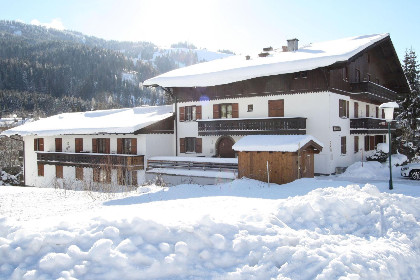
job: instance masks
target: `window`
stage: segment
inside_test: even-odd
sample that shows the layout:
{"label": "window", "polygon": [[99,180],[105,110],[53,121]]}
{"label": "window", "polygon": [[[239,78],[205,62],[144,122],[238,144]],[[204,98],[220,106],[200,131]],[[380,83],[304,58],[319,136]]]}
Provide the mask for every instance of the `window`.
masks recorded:
{"label": "window", "polygon": [[190,152],[195,152],[195,142],[196,138],[194,137],[188,137],[186,138],[185,139],[185,149],[187,153]]}
{"label": "window", "polygon": [[183,122],[184,121],[194,121],[202,118],[201,116],[202,106],[186,106],[184,107],[179,107],[179,121]]}
{"label": "window", "polygon": [[340,99],[339,100],[339,117],[342,118],[349,118],[349,101],[344,100]]}
{"label": "window", "polygon": [[110,139],[108,138],[93,138],[92,141],[92,152],[95,153],[102,153],[109,154],[110,152]]}
{"label": "window", "polygon": [[341,138],[341,154],[344,154],[342,155],[346,154],[346,137],[344,136],[342,137]]}
{"label": "window", "polygon": [[77,180],[83,181],[83,168],[81,167],[76,167],[75,170],[75,176]]}
{"label": "window", "polygon": [[367,81],[371,81],[371,75],[369,74],[367,74]]}
{"label": "window", "polygon": [[137,139],[135,138],[118,138],[117,141],[117,153],[120,154],[137,154]]}
{"label": "window", "polygon": [[34,151],[44,151],[44,139],[42,138],[35,138],[34,141]]}
{"label": "window", "polygon": [[185,120],[187,121],[191,121],[196,120],[196,106],[186,106],[185,109]]}
{"label": "window", "polygon": [[82,152],[83,150],[83,138],[75,138],[75,152],[78,153]]}
{"label": "window", "polygon": [[374,150],[376,145],[375,140],[375,136],[365,136],[365,151],[367,151]]}
{"label": "window", "polygon": [[38,172],[38,176],[44,176],[44,164],[42,164],[38,163],[37,166]]}
{"label": "window", "polygon": [[63,166],[57,165],[55,166],[56,172],[56,178],[63,178]]}
{"label": "window", "polygon": [[94,182],[109,183],[111,182],[111,177],[110,170],[109,170],[102,168],[94,168],[93,171],[93,180]]}
{"label": "window", "polygon": [[302,78],[307,78],[308,74],[308,72],[307,71],[304,71],[300,72],[296,72],[293,74],[293,78],[295,79]]}
{"label": "window", "polygon": [[118,169],[117,175],[118,177],[118,185],[127,186],[133,186],[137,185],[137,171],[132,171],[124,169]]}
{"label": "window", "polygon": [[221,104],[220,107],[220,118],[232,118],[232,104]]}
{"label": "window", "polygon": [[213,117],[214,119],[223,118],[238,118],[239,116],[239,108],[238,103],[227,103],[223,104],[214,104],[213,107]]}
{"label": "window", "polygon": [[354,102],[354,118],[358,118],[359,116],[359,108],[358,104],[359,106],[358,102]]}
{"label": "window", "polygon": [[202,138],[188,137],[184,138],[180,138],[180,153],[194,153],[192,152],[198,153],[202,153]]}
{"label": "window", "polygon": [[375,107],[376,111],[376,118],[379,118],[379,107]]}
{"label": "window", "polygon": [[357,153],[359,150],[359,136],[354,136],[354,153]]}
{"label": "window", "polygon": [[348,75],[348,67],[346,66],[342,68],[342,79],[347,82],[349,80]]}
{"label": "window", "polygon": [[360,82],[360,70],[359,69],[355,69],[355,82],[358,83]]}
{"label": "window", "polygon": [[382,111],[381,116],[382,114],[381,118],[384,119],[385,119],[385,112],[383,108]]}
{"label": "window", "polygon": [[366,105],[366,117],[370,117],[370,109],[369,105]]}
{"label": "window", "polygon": [[55,151],[58,152],[62,152],[62,138],[55,138]]}
{"label": "window", "polygon": [[252,112],[253,110],[253,104],[249,104],[248,107],[247,113],[248,112]]}

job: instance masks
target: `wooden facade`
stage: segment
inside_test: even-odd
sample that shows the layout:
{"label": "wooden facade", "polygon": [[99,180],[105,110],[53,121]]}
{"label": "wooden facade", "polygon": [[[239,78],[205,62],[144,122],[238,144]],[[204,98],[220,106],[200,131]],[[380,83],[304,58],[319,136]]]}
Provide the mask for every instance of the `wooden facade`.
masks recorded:
{"label": "wooden facade", "polygon": [[300,178],[314,178],[314,154],[319,153],[323,148],[312,141],[296,152],[259,151],[246,151],[238,152],[238,177],[240,178],[245,177],[265,182],[284,184],[288,183]]}
{"label": "wooden facade", "polygon": [[204,87],[175,87],[171,89],[179,102],[190,101],[211,100],[248,97],[311,92],[329,91],[347,95],[356,100],[367,101],[377,105],[395,99],[398,94],[409,93],[409,87],[392,43],[390,37],[386,37],[346,61],[308,71],[261,77],[246,80],[223,85]]}

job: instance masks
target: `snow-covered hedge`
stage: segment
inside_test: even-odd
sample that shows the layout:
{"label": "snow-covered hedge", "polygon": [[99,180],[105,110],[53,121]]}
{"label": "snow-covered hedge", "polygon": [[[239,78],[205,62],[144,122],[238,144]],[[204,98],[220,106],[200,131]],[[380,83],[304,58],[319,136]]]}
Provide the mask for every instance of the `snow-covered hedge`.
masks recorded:
{"label": "snow-covered hedge", "polygon": [[0,186],[3,185],[19,185],[20,181],[19,183],[18,175],[15,176],[5,172],[6,171],[0,171]]}

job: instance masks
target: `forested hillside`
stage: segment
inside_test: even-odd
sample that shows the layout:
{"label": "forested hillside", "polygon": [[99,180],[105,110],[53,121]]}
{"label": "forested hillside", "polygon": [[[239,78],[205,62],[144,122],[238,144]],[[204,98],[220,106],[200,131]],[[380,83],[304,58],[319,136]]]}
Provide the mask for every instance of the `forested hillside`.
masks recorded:
{"label": "forested hillside", "polygon": [[62,112],[121,107],[130,107],[144,104],[159,105],[167,102],[167,98],[162,90],[141,87],[141,83],[145,80],[161,73],[199,62],[196,50],[192,52],[193,47],[174,48],[162,50],[150,42],[125,42],[109,41],[72,31],[63,31],[12,21],[0,21],[0,95],[1,117],[12,113],[20,115],[31,114],[46,116]]}

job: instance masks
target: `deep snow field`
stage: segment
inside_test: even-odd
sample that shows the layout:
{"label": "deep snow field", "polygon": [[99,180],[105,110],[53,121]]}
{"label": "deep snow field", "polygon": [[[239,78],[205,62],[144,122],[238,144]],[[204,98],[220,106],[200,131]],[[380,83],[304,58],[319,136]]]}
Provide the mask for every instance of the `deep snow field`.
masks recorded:
{"label": "deep snow field", "polygon": [[401,178],[398,168],[394,168],[394,190],[388,191],[388,168],[376,162],[365,162],[363,168],[358,162],[341,175],[301,179],[286,185],[269,184],[247,179],[237,180],[231,183],[210,186],[186,185],[164,188],[155,186],[139,187],[137,191],[123,194],[103,194],[42,188],[0,186],[0,279],[271,279],[420,279],[420,182]]}

